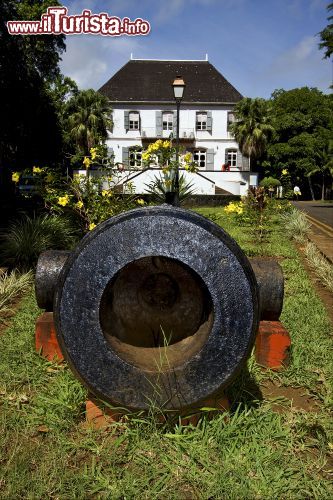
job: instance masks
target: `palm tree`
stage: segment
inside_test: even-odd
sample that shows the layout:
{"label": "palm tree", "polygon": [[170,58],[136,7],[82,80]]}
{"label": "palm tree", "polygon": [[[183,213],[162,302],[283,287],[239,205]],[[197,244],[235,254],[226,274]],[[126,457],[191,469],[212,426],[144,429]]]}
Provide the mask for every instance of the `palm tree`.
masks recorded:
{"label": "palm tree", "polygon": [[333,140],[330,140],[325,146],[322,150],[319,156],[318,160],[318,164],[313,168],[307,172],[306,176],[308,177],[310,183],[311,185],[311,177],[316,174],[320,174],[322,179],[321,186],[321,200],[323,201],[325,198],[325,177],[327,173],[332,179],[333,175]]}
{"label": "palm tree", "polygon": [[73,140],[79,152],[85,155],[89,155],[90,148],[96,146],[107,139],[107,129],[112,127],[112,121],[110,117],[112,109],[109,101],[106,97],[92,89],[81,91],[67,102],[65,111],[66,121],[66,126],[70,139]]}
{"label": "palm tree", "polygon": [[230,127],[230,131],[234,136],[239,145],[242,154],[251,160],[255,160],[263,155],[266,149],[267,143],[274,133],[274,129],[270,122],[268,102],[261,98],[243,98],[235,107],[235,121]]}

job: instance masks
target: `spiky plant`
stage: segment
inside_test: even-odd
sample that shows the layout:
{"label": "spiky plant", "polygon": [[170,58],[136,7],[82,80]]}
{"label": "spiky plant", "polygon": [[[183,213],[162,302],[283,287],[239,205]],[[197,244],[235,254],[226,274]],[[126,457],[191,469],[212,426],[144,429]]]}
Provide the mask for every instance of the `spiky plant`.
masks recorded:
{"label": "spiky plant", "polygon": [[[166,193],[170,188],[167,187],[164,177],[160,174],[161,175],[155,177],[150,183],[146,185],[146,192],[150,195],[153,202],[158,203],[165,203],[165,199]],[[179,199],[181,203],[194,193],[193,186],[190,182],[186,181],[186,178],[184,174],[179,175]]]}
{"label": "spiky plant", "polygon": [[32,218],[25,214],[19,219],[11,223],[7,231],[3,232],[1,236],[0,251],[0,261],[6,266],[12,268],[16,268],[22,271],[26,271],[34,267],[41,252],[50,249],[68,249],[72,248],[78,238],[75,230],[68,220],[60,216],[44,214],[33,217]]}

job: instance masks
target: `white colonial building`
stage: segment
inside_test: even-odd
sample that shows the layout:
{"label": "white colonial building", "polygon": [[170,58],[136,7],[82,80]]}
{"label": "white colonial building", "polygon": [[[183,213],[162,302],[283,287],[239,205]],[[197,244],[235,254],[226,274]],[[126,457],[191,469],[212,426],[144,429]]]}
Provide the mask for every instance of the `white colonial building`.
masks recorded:
{"label": "white colonial building", "polygon": [[[216,194],[220,193],[245,194],[250,185],[257,185],[257,174],[251,173],[248,159],[243,157],[233,137],[228,130],[228,126],[234,119],[233,108],[242,96],[216,69],[208,60],[196,61],[137,60],[131,59],[106,83],[101,87],[100,92],[110,99],[113,109],[113,128],[109,132],[107,143],[109,152],[114,155],[114,160],[123,170],[123,188],[125,192],[128,181],[134,186],[136,193],[144,193],[147,185],[159,171],[159,167],[144,168],[141,160],[142,149],[160,138],[176,137],[176,105],[173,95],[172,81],[180,74],[184,79],[186,86],[181,104],[179,132],[181,150],[192,152],[194,160],[199,164],[198,174],[185,173],[197,194]],[[230,171],[223,171],[222,167],[228,163],[230,167]]]}

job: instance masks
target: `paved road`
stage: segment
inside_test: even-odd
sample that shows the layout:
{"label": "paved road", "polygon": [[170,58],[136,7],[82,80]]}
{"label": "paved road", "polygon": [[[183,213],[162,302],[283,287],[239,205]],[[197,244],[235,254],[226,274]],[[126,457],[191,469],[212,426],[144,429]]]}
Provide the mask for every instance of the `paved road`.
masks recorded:
{"label": "paved road", "polygon": [[292,203],[298,208],[304,211],[309,214],[312,218],[316,219],[325,224],[333,228],[333,203],[326,203],[315,201],[316,202],[308,201],[296,201]]}

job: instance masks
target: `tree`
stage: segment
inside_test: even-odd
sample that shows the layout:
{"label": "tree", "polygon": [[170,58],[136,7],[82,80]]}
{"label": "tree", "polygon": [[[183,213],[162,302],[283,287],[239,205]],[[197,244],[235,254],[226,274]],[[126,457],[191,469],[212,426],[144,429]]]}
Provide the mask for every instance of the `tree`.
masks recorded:
{"label": "tree", "polygon": [[333,96],[325,95],[317,89],[304,87],[288,91],[278,90],[272,94],[271,105],[272,121],[275,131],[275,135],[268,146],[267,151],[267,157],[275,176],[279,177],[286,168],[290,174],[293,183],[301,183],[303,178],[307,178],[312,197],[314,196],[311,180],[314,173],[308,176],[309,172],[319,172],[315,170],[322,164],[322,152],[327,146],[333,131]]}
{"label": "tree", "polygon": [[11,20],[40,19],[40,15],[45,12],[48,6],[59,4],[53,0],[9,0],[0,4],[0,84],[1,88],[0,105],[2,117],[0,124],[0,187],[2,194],[6,193],[11,170],[21,170],[34,164],[54,162],[59,158],[61,150],[61,133],[56,109],[46,90],[46,82],[52,80],[59,72],[58,64],[61,52],[65,49],[64,36],[43,35],[33,36],[10,35],[7,30],[6,21]]}
{"label": "tree", "polygon": [[111,107],[110,102],[106,97],[92,89],[77,92],[67,103],[65,109],[65,126],[70,138],[75,142],[77,152],[87,156],[91,148],[103,143],[107,137],[107,129],[111,128],[112,124],[111,116]]}
{"label": "tree", "polygon": [[310,178],[316,174],[320,174],[321,178],[322,187],[321,188],[321,200],[325,200],[325,179],[328,174],[333,179],[333,140],[329,140],[323,147],[322,151],[319,154],[319,160],[316,166],[307,172],[307,177]]}
{"label": "tree", "polygon": [[248,157],[252,160],[256,160],[264,155],[269,139],[273,136],[274,130],[270,122],[268,102],[260,98],[243,98],[235,107],[235,117],[236,121],[231,125],[230,130],[235,137],[244,156]]}
{"label": "tree", "polygon": [[[321,39],[321,43],[319,44],[319,48],[325,50],[324,58],[329,58],[333,53],[333,22],[330,22],[319,34]],[[329,3],[327,7],[328,12],[329,11],[333,11],[333,3]],[[333,21],[333,17],[332,15],[327,17],[328,21]]]}

